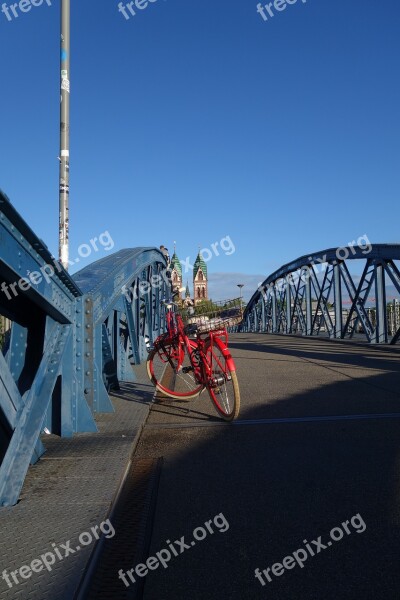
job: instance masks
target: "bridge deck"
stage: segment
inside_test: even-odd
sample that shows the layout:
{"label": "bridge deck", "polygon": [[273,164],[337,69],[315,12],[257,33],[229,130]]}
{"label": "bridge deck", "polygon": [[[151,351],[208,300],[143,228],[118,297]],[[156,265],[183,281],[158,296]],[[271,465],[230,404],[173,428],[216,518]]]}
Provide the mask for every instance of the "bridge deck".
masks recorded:
{"label": "bridge deck", "polygon": [[[83,434],[61,439],[55,436],[45,436],[46,453],[38,463],[29,469],[19,502],[15,507],[0,508],[0,575],[6,568],[12,587],[8,586],[6,580],[0,578],[0,600],[49,600],[56,598],[63,600],[73,600],[95,548],[95,537],[92,533],[92,529],[107,520],[134,448],[139,438],[143,424],[147,417],[154,390],[147,378],[144,367],[137,368],[139,384],[124,384],[120,391],[111,396],[116,412],[98,415],[96,419],[99,433]],[[49,567],[33,573],[25,580],[17,573],[17,584],[9,573],[42,558],[47,553],[54,553],[55,562],[48,556]],[[90,533],[93,541],[77,550],[80,534]],[[57,556],[55,546],[61,554],[62,560]],[[84,537],[82,542],[87,543],[88,538]],[[70,544],[71,551],[65,548]]]}
{"label": "bridge deck", "polygon": [[[165,540],[193,539],[192,531],[222,512],[229,524],[229,530],[224,533],[214,533],[170,561],[168,570],[161,567],[146,576],[144,600],[179,598],[196,600],[225,598],[231,600],[256,599],[286,600],[384,598],[400,598],[399,558],[400,490],[399,481],[400,419],[395,417],[363,419],[304,420],[300,418],[396,413],[399,418],[399,350],[302,338],[243,334],[232,336],[232,346],[239,373],[242,397],[241,420],[232,426],[214,420],[213,411],[206,396],[188,404],[164,401],[153,407],[137,452],[137,458],[164,457],[150,555],[168,547]],[[265,581],[264,588],[255,577],[255,569],[267,569],[304,546],[303,540],[329,540],[329,531],[359,513],[367,526],[364,533],[353,532],[305,562],[304,568],[297,566]]]}
{"label": "bridge deck", "polygon": [[[151,526],[146,529],[152,556],[183,536],[189,548],[169,561],[167,570],[160,566],[128,588],[118,578],[119,567],[125,572],[141,562],[139,554],[128,554],[108,567],[117,592],[107,596],[100,577],[95,571],[93,587],[84,597],[202,600],[207,599],[303,600],[376,598],[399,599],[400,593],[398,570],[399,542],[399,456],[400,442],[399,377],[400,355],[397,349],[292,337],[239,334],[232,336],[231,343],[240,378],[242,405],[240,420],[233,424],[220,423],[206,395],[186,403],[160,399],[153,405],[134,457],[135,466],[163,457],[161,470]],[[23,491],[30,494],[18,506],[0,510],[2,538],[0,542],[3,568],[18,568],[70,538],[74,548],[77,536],[104,519],[127,461],[138,430],[133,425],[133,405],[141,408],[136,423],[138,429],[147,415],[151,388],[145,383],[133,404],[125,397],[115,399],[118,414],[102,416],[101,435],[78,435],[76,447],[69,440],[51,442],[48,457],[31,469]],[[38,574],[9,591],[1,580],[0,598],[43,599],[57,597],[71,600],[89,557],[91,546],[57,564],[51,574]],[[266,570],[305,546],[320,537],[326,546],[330,531],[359,513],[367,528],[360,534],[361,520],[348,524],[351,533],[306,560],[303,568],[297,565],[276,575],[269,571],[270,582],[264,577],[265,587],[255,578],[254,569]],[[117,534],[106,546],[143,533],[143,526],[129,531],[126,524],[116,526]],[[211,520],[214,532],[192,546],[193,531]],[[125,509],[127,522],[138,503],[134,491]],[[75,463],[75,486],[66,488],[71,463]],[[57,457],[63,456],[63,472],[57,472]],[[151,522],[152,508],[148,501],[147,513]],[[145,582],[143,596],[137,582]],[[93,501],[93,488],[97,489],[97,500]],[[91,490],[85,501],[85,489]]]}

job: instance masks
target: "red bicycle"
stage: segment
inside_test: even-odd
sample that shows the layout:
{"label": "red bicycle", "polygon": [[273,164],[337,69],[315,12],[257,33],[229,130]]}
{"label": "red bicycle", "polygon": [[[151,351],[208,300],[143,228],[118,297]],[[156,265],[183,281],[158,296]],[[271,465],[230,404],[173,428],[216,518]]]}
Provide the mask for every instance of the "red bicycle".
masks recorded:
{"label": "red bicycle", "polygon": [[199,318],[195,324],[184,325],[181,315],[173,311],[173,303],[169,303],[167,317],[167,332],[157,338],[147,360],[147,369],[149,377],[158,390],[164,394],[175,399],[188,400],[197,396],[206,388],[218,413],[224,420],[231,421],[238,416],[240,408],[240,394],[235,364],[228,348],[228,334],[225,327],[233,320],[228,318],[223,318],[207,320]]}

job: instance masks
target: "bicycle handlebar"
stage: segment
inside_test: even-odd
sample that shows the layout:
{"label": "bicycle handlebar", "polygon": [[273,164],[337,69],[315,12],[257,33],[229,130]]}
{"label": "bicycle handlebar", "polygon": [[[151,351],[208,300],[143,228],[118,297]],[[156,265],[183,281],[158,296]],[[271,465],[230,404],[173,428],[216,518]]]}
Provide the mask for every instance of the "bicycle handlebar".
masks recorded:
{"label": "bicycle handlebar", "polygon": [[171,300],[172,301],[162,301],[162,304],[168,307],[170,307],[174,305],[175,306],[179,306],[178,303],[175,302]]}

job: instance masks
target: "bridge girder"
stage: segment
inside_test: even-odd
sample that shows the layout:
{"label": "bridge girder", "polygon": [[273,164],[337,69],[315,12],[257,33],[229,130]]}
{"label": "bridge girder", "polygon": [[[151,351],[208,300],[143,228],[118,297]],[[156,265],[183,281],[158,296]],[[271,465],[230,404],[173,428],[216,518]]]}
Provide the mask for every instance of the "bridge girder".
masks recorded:
{"label": "bridge girder", "polygon": [[169,293],[170,283],[166,275],[166,262],[163,254],[157,248],[137,248],[122,250],[94,263],[71,277],[54,258],[21,217],[4,194],[0,191],[0,313],[13,322],[0,358],[0,505],[7,506],[17,503],[30,462],[36,462],[45,450],[39,437],[43,430],[68,438],[77,432],[97,432],[95,413],[114,411],[107,392],[119,387],[120,382],[135,380],[133,366],[146,358],[146,346],[165,328],[165,314],[162,299]]}
{"label": "bridge girder", "polygon": [[[400,244],[376,244],[365,246],[351,246],[324,250],[319,252],[301,257],[283,266],[270,275],[258,288],[247,305],[240,328],[241,331],[289,334],[317,335],[323,332],[333,338],[340,339],[353,338],[356,333],[362,333],[369,343],[396,343],[400,337],[400,322],[389,334],[386,292],[387,285],[392,284],[400,296],[400,271],[395,261],[400,261]],[[363,261],[361,275],[351,275],[350,266],[356,261]],[[373,303],[370,297],[371,289],[374,291]],[[345,302],[350,304],[346,311],[343,307]]]}

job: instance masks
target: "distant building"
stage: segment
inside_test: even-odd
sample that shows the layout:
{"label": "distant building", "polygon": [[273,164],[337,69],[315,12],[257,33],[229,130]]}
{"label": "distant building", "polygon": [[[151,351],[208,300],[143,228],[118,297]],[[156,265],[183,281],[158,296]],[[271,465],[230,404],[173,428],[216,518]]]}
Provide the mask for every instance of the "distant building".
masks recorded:
{"label": "distant building", "polygon": [[170,266],[171,274],[171,278],[172,284],[174,291],[179,291],[182,287],[182,267],[178,257],[176,253],[176,248],[174,248],[174,253],[171,259]]}
{"label": "distant building", "polygon": [[[193,272],[193,298],[191,298],[189,283],[187,282],[183,304],[186,306],[192,306],[197,304],[202,301],[208,300],[208,275],[206,263],[200,251],[199,252],[194,263]],[[182,266],[176,252],[176,248],[174,248],[174,252],[170,262],[171,280],[174,291],[182,290],[183,286],[183,281]]]}
{"label": "distant building", "polygon": [[193,278],[193,285],[194,301],[195,305],[204,300],[208,300],[208,281],[207,266],[202,256],[200,250],[194,263]]}
{"label": "distant building", "polygon": [[187,283],[185,294],[185,297],[183,301],[183,304],[185,308],[193,307],[194,306],[194,302],[191,298],[190,290],[188,282]]}

